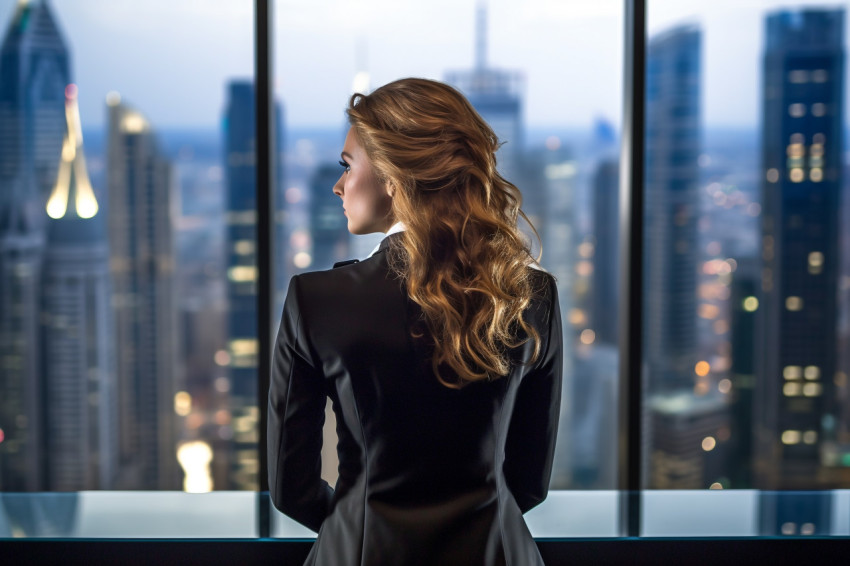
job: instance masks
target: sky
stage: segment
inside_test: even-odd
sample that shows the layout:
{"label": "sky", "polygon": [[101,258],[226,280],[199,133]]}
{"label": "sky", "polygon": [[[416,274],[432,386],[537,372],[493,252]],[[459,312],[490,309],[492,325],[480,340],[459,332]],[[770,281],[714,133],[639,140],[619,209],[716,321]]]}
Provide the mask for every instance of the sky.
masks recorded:
{"label": "sky", "polygon": [[[115,90],[160,128],[220,128],[228,80],[253,76],[253,1],[242,0],[49,0],[72,55],[72,74],[79,88],[82,119],[89,129],[105,123],[105,95]],[[470,68],[474,60],[476,0],[278,0],[274,3],[275,81],[278,97],[285,107],[287,127],[339,127],[356,72],[368,70],[373,87],[407,75],[442,79],[447,70]],[[488,0],[488,63],[492,66],[524,73],[525,122],[532,127],[589,127],[598,116],[619,124],[622,102],[623,0]],[[704,29],[703,119],[708,125],[753,127],[758,124],[761,50],[765,12],[790,5],[842,6],[846,3],[799,0],[791,4],[765,0],[648,0],[649,36],[680,23],[699,23]],[[0,0],[0,24],[4,33],[18,0]]]}

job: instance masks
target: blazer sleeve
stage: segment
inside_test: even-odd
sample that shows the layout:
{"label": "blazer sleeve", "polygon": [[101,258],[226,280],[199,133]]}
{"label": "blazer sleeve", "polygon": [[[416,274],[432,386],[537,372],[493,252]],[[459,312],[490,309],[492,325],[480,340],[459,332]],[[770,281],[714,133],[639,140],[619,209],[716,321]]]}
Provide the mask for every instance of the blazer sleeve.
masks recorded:
{"label": "blazer sleeve", "polygon": [[544,320],[548,323],[541,355],[532,371],[525,375],[519,387],[506,441],[504,470],[508,486],[523,514],[540,503],[546,498],[552,470],[560,410],[563,364],[561,319],[557,291],[554,281],[551,277],[548,288],[548,311]]}
{"label": "blazer sleeve", "polygon": [[269,485],[272,501],[279,510],[310,529],[317,531],[330,510],[333,491],[321,477],[321,454],[326,397],[323,375],[307,343],[301,309],[298,277],[293,277],[290,282],[273,356],[269,395],[267,440]]}

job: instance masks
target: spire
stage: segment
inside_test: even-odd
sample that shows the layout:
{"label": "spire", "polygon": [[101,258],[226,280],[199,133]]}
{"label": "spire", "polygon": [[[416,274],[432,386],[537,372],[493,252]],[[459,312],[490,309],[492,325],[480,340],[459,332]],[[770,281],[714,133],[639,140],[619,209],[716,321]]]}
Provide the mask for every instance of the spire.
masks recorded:
{"label": "spire", "polygon": [[487,66],[487,3],[483,0],[478,3],[476,10],[476,27],[475,66],[476,70],[484,70]]}
{"label": "spire", "polygon": [[73,200],[72,211],[79,217],[85,219],[92,218],[98,211],[98,204],[88,176],[83,149],[83,140],[77,100],[77,87],[73,83],[65,88],[66,100],[66,117],[67,127],[63,141],[57,179],[47,203],[47,214],[54,219],[64,218],[68,212],[69,206]]}

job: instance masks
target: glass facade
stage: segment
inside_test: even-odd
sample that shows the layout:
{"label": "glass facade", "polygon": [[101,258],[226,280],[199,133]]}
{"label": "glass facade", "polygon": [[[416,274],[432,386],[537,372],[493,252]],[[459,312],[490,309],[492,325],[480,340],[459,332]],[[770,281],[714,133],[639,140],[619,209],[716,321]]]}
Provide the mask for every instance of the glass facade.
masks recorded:
{"label": "glass facade", "polygon": [[[504,143],[498,154],[500,171],[523,191],[523,206],[541,238],[525,228],[543,267],[557,276],[564,323],[564,393],[551,496],[526,517],[536,537],[622,537],[617,422],[620,333],[619,281],[640,276],[644,285],[641,419],[641,535],[648,537],[745,536],[850,536],[850,406],[847,377],[850,367],[850,208],[847,166],[847,10],[845,4],[755,2],[744,6],[659,0],[647,1],[642,273],[620,273],[620,164],[624,7],[620,0],[588,3],[437,1],[427,4],[363,2],[273,2],[275,175],[273,221],[273,337],[290,276],[368,255],[381,236],[350,236],[332,187],[339,176],[347,97],[404,76],[442,79],[463,91]],[[258,186],[252,2],[164,3],[0,0],[0,537],[252,538],[269,527],[272,538],[310,538],[314,534],[276,512],[263,519],[258,362]],[[328,411],[322,474],[333,483],[336,474],[334,416]]]}

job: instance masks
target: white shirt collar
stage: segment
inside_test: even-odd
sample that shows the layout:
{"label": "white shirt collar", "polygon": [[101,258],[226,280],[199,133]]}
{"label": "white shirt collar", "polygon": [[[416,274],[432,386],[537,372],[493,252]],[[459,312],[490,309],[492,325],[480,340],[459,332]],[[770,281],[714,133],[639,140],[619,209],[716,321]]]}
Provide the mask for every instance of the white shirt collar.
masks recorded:
{"label": "white shirt collar", "polygon": [[[385,238],[391,235],[405,230],[406,226],[401,222],[395,222],[389,229],[385,234]],[[371,252],[368,257],[370,257],[376,253],[380,248],[380,242]]]}

